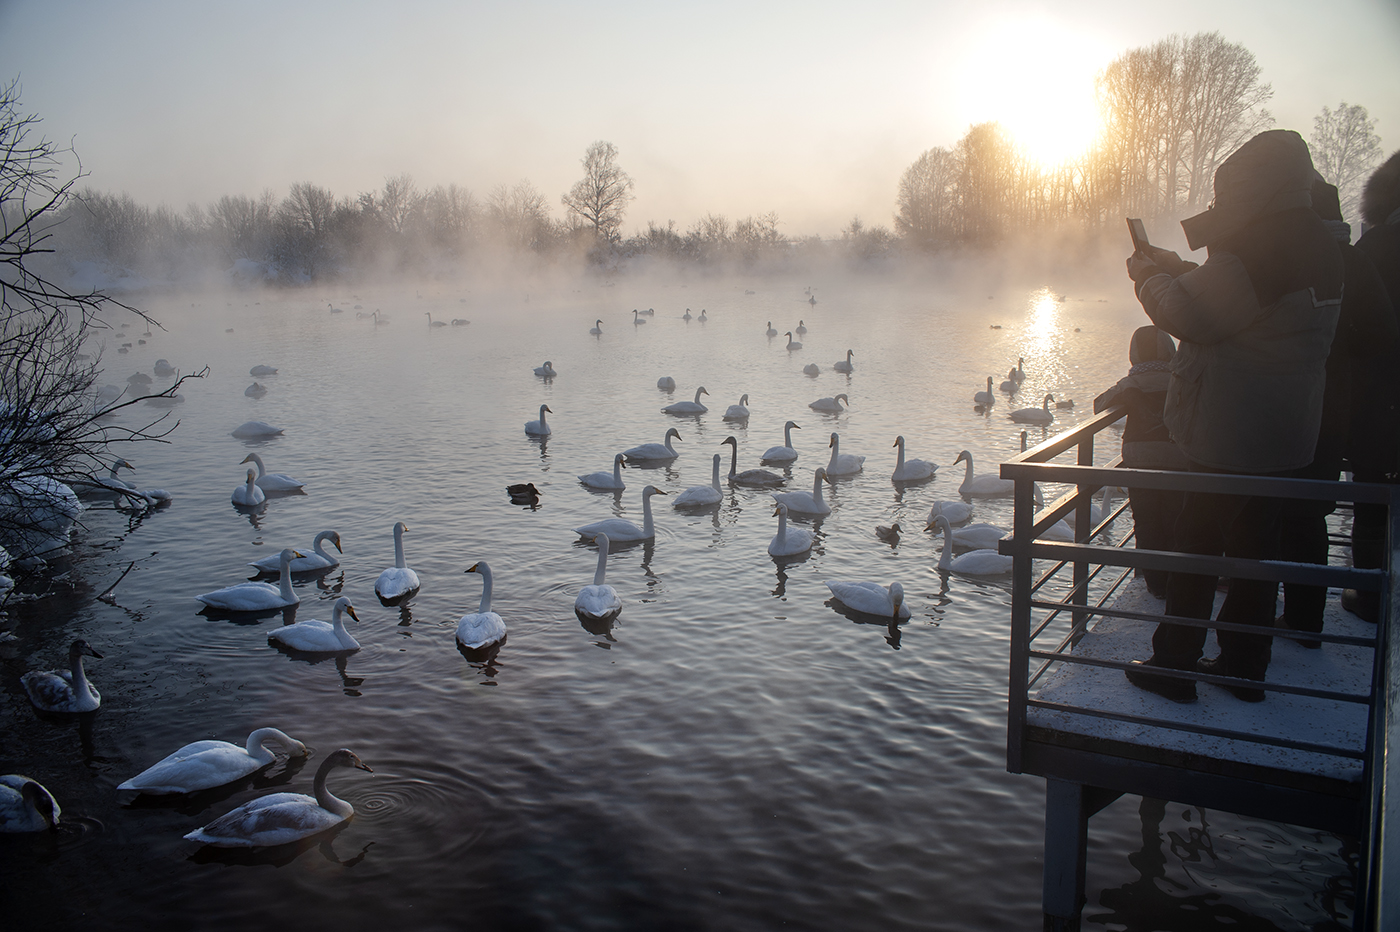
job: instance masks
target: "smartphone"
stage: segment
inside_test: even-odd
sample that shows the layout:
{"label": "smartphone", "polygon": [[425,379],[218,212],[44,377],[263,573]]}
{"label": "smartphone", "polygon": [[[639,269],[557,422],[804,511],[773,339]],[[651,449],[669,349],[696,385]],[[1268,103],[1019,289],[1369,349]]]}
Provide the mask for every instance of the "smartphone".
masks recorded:
{"label": "smartphone", "polygon": [[1147,255],[1147,251],[1150,245],[1142,219],[1126,218],[1131,237],[1136,253]]}

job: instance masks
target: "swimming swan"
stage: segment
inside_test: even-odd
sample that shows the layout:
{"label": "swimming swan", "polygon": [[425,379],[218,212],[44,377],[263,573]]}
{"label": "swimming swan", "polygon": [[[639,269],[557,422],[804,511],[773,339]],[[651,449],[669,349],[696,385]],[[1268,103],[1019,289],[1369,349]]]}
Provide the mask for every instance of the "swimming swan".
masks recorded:
{"label": "swimming swan", "polygon": [[721,442],[731,446],[731,467],[727,478],[730,483],[745,486],[759,488],[771,487],[781,485],[786,482],[785,477],[767,470],[759,469],[751,469],[741,472],[737,472],[737,439],[732,435]]}
{"label": "swimming swan", "polygon": [[279,558],[279,584],[275,586],[264,582],[247,582],[196,596],[199,601],[212,608],[225,611],[238,612],[266,611],[298,604],[299,599],[292,590],[290,565],[293,560],[304,555],[295,550],[289,548],[281,551]]}
{"label": "swimming swan", "polygon": [[244,748],[223,740],[202,740],[186,745],[135,776],[118,785],[117,790],[136,791],[152,795],[167,795],[192,793],[224,785],[247,776],[273,763],[276,757],[264,744],[272,739],[285,746],[290,756],[304,756],[309,752],[305,745],[276,728],[266,727],[251,732]]}
{"label": "swimming swan", "polygon": [[919,459],[905,460],[905,441],[903,436],[898,436],[893,446],[898,447],[897,463],[892,475],[892,480],[896,482],[911,482],[924,481],[932,478],[938,468],[937,464]]}
{"label": "swimming swan", "polygon": [[846,394],[842,393],[835,396],[822,398],[809,404],[809,408],[824,413],[833,413],[838,414],[845,410],[842,406],[842,401],[849,407],[849,400]]}
{"label": "swimming swan", "polygon": [[656,443],[644,444],[624,451],[623,455],[629,460],[643,460],[647,461],[675,459],[679,454],[670,446],[670,441],[673,436],[677,441],[682,439],[678,431],[674,428],[669,428],[662,443]]}
{"label": "swimming swan", "polygon": [[77,639],[72,642],[69,651],[69,670],[27,672],[21,678],[22,685],[31,702],[40,710],[52,712],[90,712],[100,707],[101,697],[99,691],[87,680],[82,661],[84,654],[102,660],[102,655],[95,651],[85,640]]}
{"label": "swimming swan", "polygon": [[395,565],[384,570],[377,579],[375,586],[376,595],[383,601],[390,601],[412,595],[420,588],[420,582],[415,572],[406,565],[403,546],[403,535],[409,528],[402,522],[397,522],[393,529],[395,556]]}
{"label": "swimming swan", "polygon": [[540,407],[538,420],[527,421],[524,426],[525,433],[530,436],[548,436],[553,432],[546,421],[545,414],[554,412],[546,406],[542,404]]}
{"label": "swimming swan", "polygon": [[909,619],[912,613],[904,602],[904,592],[901,584],[896,581],[885,587],[871,581],[849,581],[829,580],[824,583],[835,598],[854,611],[886,618]]}
{"label": "swimming swan", "polygon": [[620,474],[625,465],[624,460],[624,454],[618,453],[614,459],[614,470],[610,473],[601,471],[585,475],[579,475],[578,479],[586,486],[599,489],[619,491],[626,489]]}
{"label": "swimming swan", "polygon": [[1018,383],[1025,379],[1024,366],[1024,362],[1023,358],[1018,358],[1017,367],[1011,371],[1009,378]]}
{"label": "swimming swan", "polygon": [[770,338],[778,335],[778,331],[773,328],[771,321],[768,321],[766,330],[765,335]]}
{"label": "swimming swan", "polygon": [[811,493],[796,491],[792,492],[772,493],[772,497],[776,502],[786,505],[790,513],[797,513],[817,515],[827,515],[831,513],[831,509],[822,496],[822,482],[830,482],[824,467],[817,467],[814,471],[814,480],[813,489]]}
{"label": "swimming swan", "polygon": [[747,406],[749,397],[748,394],[743,394],[737,404],[728,407],[723,417],[724,420],[744,420],[750,417],[750,412]]}
{"label": "swimming swan", "polygon": [[832,452],[829,462],[826,467],[827,475],[836,477],[854,475],[863,471],[863,464],[865,457],[849,454],[841,454],[839,450],[839,434],[833,432],[830,437],[829,446]]}
{"label": "swimming swan", "polygon": [[1014,494],[1015,484],[1013,480],[1002,478],[996,475],[986,474],[974,476],[974,468],[972,454],[966,450],[962,450],[954,462],[967,462],[964,479],[959,488],[960,493],[967,497],[996,497]]}
{"label": "swimming swan", "polygon": [[813,533],[805,528],[788,527],[788,506],[779,502],[775,508],[774,514],[779,520],[777,535],[772,538],[768,547],[768,553],[774,557],[791,556],[809,551],[813,543]]}
{"label": "swimming swan", "polygon": [[601,319],[597,319],[594,326],[590,329],[589,333],[592,335],[599,335],[602,333],[601,326]]}
{"label": "swimming swan", "polygon": [[808,331],[803,320],[800,320],[795,332],[799,336],[805,336]]}
{"label": "swimming swan", "polygon": [[1011,368],[1006,379],[999,384],[999,390],[1005,392],[1013,394],[1019,390],[1020,386],[1020,382],[1016,377],[1016,368]]}
{"label": "swimming swan", "polygon": [[1016,422],[1046,425],[1053,421],[1054,416],[1049,409],[1050,403],[1054,401],[1053,395],[1046,394],[1041,408],[1029,408],[1019,409],[1010,413],[1011,419]]}
{"label": "swimming swan", "polygon": [[815,363],[810,363],[803,367],[803,373],[809,376],[819,376],[821,371],[819,366]]}
{"label": "swimming swan", "polygon": [[979,391],[974,394],[974,402],[979,405],[986,406],[991,405],[995,403],[995,397],[992,391],[992,377],[987,376],[987,387],[985,391]]}
{"label": "swimming swan", "polygon": [[946,518],[940,515],[936,520],[944,536],[941,554],[938,564],[938,569],[968,575],[1001,575],[1011,572],[1014,557],[1003,555],[991,549],[983,549],[973,550],[954,558],[952,554],[953,543],[950,538],[951,528]]}
{"label": "swimming swan", "polygon": [[634,326],[639,326],[647,323],[647,321],[642,319],[639,315],[638,310],[634,309]]}
{"label": "swimming swan", "polygon": [[251,453],[238,465],[243,465],[251,462],[257,466],[258,475],[255,484],[265,492],[297,491],[304,489],[304,484],[287,475],[266,473],[263,461],[257,453]]}
{"label": "swimming swan", "polygon": [[936,518],[942,514],[953,525],[961,524],[969,520],[974,512],[972,506],[962,501],[935,501],[932,506],[926,522],[926,530],[933,530],[936,526]]}
{"label": "swimming swan", "polygon": [[613,542],[629,542],[653,539],[655,535],[650,499],[653,494],[669,494],[649,484],[642,491],[643,511],[643,527],[639,528],[632,522],[619,518],[611,518],[573,529],[582,537],[591,540],[600,534],[604,534]]}
{"label": "swimming swan", "polygon": [[853,372],[853,365],[851,361],[853,354],[853,350],[848,349],[845,361],[838,361],[833,365],[833,369],[840,372],[850,373]]}
{"label": "swimming swan", "polygon": [[991,524],[979,523],[952,530],[951,535],[951,540],[956,547],[962,549],[995,549],[997,543],[1009,533],[1004,529]]}
{"label": "swimming swan", "polygon": [[0,833],[22,833],[57,830],[61,808],[49,790],[40,783],[20,774],[0,775]]}
{"label": "swimming swan", "polygon": [[506,639],[506,626],[500,615],[490,609],[493,586],[491,569],[485,561],[479,561],[464,572],[480,574],[483,580],[483,589],[478,611],[463,616],[459,621],[455,637],[458,644],[465,648],[474,650],[489,646]]}
{"label": "swimming swan", "polygon": [[616,616],[622,610],[622,603],[615,588],[605,583],[606,564],[610,543],[606,534],[600,534],[593,538],[598,547],[598,560],[592,585],[583,587],[576,598],[575,610],[578,614],[594,620],[605,620]]}
{"label": "swimming swan", "polygon": [[234,505],[244,507],[253,507],[265,502],[266,496],[262,489],[255,484],[256,474],[255,469],[248,469],[245,485],[236,487],[231,494],[231,500]]}
{"label": "swimming swan", "polygon": [[[313,553],[293,559],[290,565],[290,572],[299,573],[317,571],[332,568],[339,565],[339,560],[324,549],[324,542],[328,540],[343,554],[343,550],[338,532],[333,530],[326,530],[317,534],[313,541]],[[276,555],[272,555],[249,564],[264,574],[280,573],[280,552]]]}
{"label": "swimming swan", "polygon": [[430,312],[424,312],[428,318],[428,324],[430,328],[448,326],[444,321],[433,321]]}
{"label": "swimming swan", "polygon": [[534,375],[549,379],[553,379],[558,373],[553,369],[551,361],[545,361],[542,366],[534,368]]}
{"label": "swimming swan", "polygon": [[702,386],[696,390],[694,401],[690,402],[676,402],[661,409],[663,413],[675,415],[689,415],[706,413],[709,409],[699,401],[700,396],[709,392]]}
{"label": "swimming swan", "polygon": [[283,434],[285,430],[261,421],[248,421],[240,425],[231,432],[232,437],[243,439],[253,439],[264,438]]}
{"label": "swimming swan", "polygon": [[135,491],[135,487],[118,477],[118,469],[125,468],[135,471],[134,466],[124,459],[118,458],[113,463],[107,477],[95,476],[88,480],[71,482],[70,486],[80,498],[92,498],[118,496],[125,492]]}
{"label": "swimming swan", "polygon": [[656,384],[658,389],[669,392],[674,391],[676,384],[674,378],[669,376],[664,376],[659,378]]}
{"label": "swimming swan", "polygon": [[308,653],[329,653],[360,650],[360,643],[345,629],[342,614],[347,614],[356,621],[360,621],[348,597],[340,597],[334,602],[331,622],[310,620],[279,628],[269,632],[269,640],[273,641],[292,649]]}
{"label": "swimming swan", "polygon": [[314,797],[292,793],[274,793],[251,801],[221,816],[204,826],[185,835],[185,839],[219,847],[246,848],[283,845],[316,835],[343,823],[354,814],[353,805],[330,794],[325,785],[329,771],[337,767],[349,767],[372,772],[352,751],[341,747],[324,760],[316,774],[314,782]]}
{"label": "swimming swan", "polygon": [[790,420],[784,424],[784,445],[771,447],[765,451],[761,458],[761,462],[772,463],[792,463],[798,458],[798,453],[792,445],[791,440],[791,429],[802,429],[794,422]]}
{"label": "swimming swan", "polygon": [[673,501],[673,507],[680,508],[690,507],[709,506],[719,503],[722,499],[722,492],[719,476],[721,460],[720,454],[713,454],[713,468],[712,483],[707,485],[691,487],[680,493]]}
{"label": "swimming swan", "polygon": [[789,338],[786,347],[789,351],[798,350],[802,349],[802,343],[794,340],[792,332],[787,332],[785,335]]}

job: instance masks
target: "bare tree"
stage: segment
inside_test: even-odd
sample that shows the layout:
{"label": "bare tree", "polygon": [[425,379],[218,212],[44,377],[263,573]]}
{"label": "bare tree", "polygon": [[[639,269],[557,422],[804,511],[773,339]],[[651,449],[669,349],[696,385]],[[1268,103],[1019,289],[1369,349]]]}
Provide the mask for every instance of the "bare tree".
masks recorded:
{"label": "bare tree", "polygon": [[954,153],[940,146],[924,152],[903,174],[899,182],[895,223],[897,232],[922,248],[932,248],[951,241],[955,234],[955,206],[957,178],[960,170]]}
{"label": "bare tree", "polygon": [[1348,105],[1344,100],[1334,112],[1325,105],[1315,119],[1310,144],[1314,166],[1327,181],[1339,188],[1343,217],[1354,217],[1358,211],[1362,186],[1374,167],[1382,158],[1383,150],[1375,129],[1377,121],[1369,118],[1366,108],[1359,105]]}
{"label": "bare tree", "polygon": [[223,196],[207,209],[207,222],[212,239],[227,261],[232,262],[241,259],[262,259],[266,257],[271,244],[273,229],[274,199],[270,190],[256,200],[245,196]]}
{"label": "bare tree", "polygon": [[606,242],[617,241],[627,202],[632,199],[633,180],[616,164],[617,149],[609,142],[597,141],[589,146],[583,159],[584,177],[562,198],[562,202],[569,212],[592,226],[597,237]]}
{"label": "bare tree", "polygon": [[551,223],[546,199],[527,179],[510,188],[499,184],[488,196],[487,210],[497,229],[498,235],[503,243],[521,250],[536,250],[542,248],[549,240]]}

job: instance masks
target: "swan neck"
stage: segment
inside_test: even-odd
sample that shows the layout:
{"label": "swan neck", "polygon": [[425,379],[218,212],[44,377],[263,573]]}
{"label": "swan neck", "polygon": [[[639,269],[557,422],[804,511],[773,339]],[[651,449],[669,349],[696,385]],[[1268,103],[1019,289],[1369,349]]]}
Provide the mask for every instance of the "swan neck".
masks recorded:
{"label": "swan neck", "polygon": [[[261,458],[258,454],[254,453],[250,454],[250,458],[257,468],[257,473],[259,479],[265,474],[265,466]],[[115,474],[115,467],[114,469],[114,476]]]}
{"label": "swan neck", "polygon": [[950,569],[952,560],[951,539],[951,526],[942,522],[938,522],[943,531],[943,543],[938,566],[941,570],[946,570]]}
{"label": "swan neck", "polygon": [[712,465],[712,486],[717,491],[721,491],[720,478],[720,464],[721,460],[719,456],[715,456]]}
{"label": "swan neck", "polygon": [[542,405],[540,409],[539,415],[539,419],[541,428],[546,427],[546,406]]}
{"label": "swan neck", "polygon": [[279,730],[274,728],[260,728],[251,733],[246,743],[245,748],[248,755],[261,763],[270,763],[275,755],[265,747],[264,742],[270,738],[276,738],[289,747],[293,746],[291,739]]}
{"label": "swan neck", "polygon": [[395,566],[398,568],[406,568],[406,564],[403,547],[403,531],[401,527],[396,525],[394,532],[395,560]]}
{"label": "swan neck", "polygon": [[823,503],[823,492],[822,487],[823,479],[821,475],[814,472],[814,477],[813,498],[815,502],[819,504]]}
{"label": "swan neck", "polygon": [[600,544],[598,548],[598,560],[593,581],[593,585],[598,586],[604,585],[608,547],[605,545]]}
{"label": "swan neck", "polygon": [[905,463],[905,447],[903,443],[897,444],[898,449],[896,469],[896,472],[900,472],[904,469]]}
{"label": "swan neck", "polygon": [[789,448],[792,448],[791,439],[791,426],[787,425],[784,429],[784,445]]}
{"label": "swan neck", "polygon": [[478,571],[483,579],[483,588],[482,595],[479,607],[479,613],[484,614],[490,612],[493,584],[492,575],[489,566],[482,564],[478,566]]}
{"label": "swan neck", "polygon": [[620,487],[622,486],[621,472],[622,464],[622,459],[615,457],[614,466],[614,473],[613,477],[615,486]]}
{"label": "swan neck", "polygon": [[654,536],[654,531],[652,510],[650,501],[651,496],[643,493],[643,530],[645,538],[650,538]]}
{"label": "swan neck", "polygon": [[965,477],[965,482],[970,482],[973,477],[973,470],[974,468],[972,459],[970,456],[966,458]]}
{"label": "swan neck", "polygon": [[335,765],[335,757],[329,757],[323,762],[316,775],[314,783],[314,793],[318,805],[329,812],[342,818],[350,816],[354,810],[351,804],[333,795],[328,789],[326,785],[328,773]]}
{"label": "swan neck", "polygon": [[787,530],[787,516],[785,512],[781,510],[778,513],[778,529],[776,537],[780,544],[785,541]]}
{"label": "swan neck", "polygon": [[733,444],[731,447],[731,467],[728,476],[732,480],[737,474],[737,444]]}
{"label": "swan neck", "polygon": [[291,560],[287,559],[280,562],[279,587],[279,592],[282,599],[289,603],[295,600],[291,580]]}
{"label": "swan neck", "polygon": [[90,688],[86,677],[81,653],[71,657],[70,666],[72,678],[72,688],[75,695],[80,701],[84,701],[90,696]]}
{"label": "swan neck", "polygon": [[331,535],[327,532],[322,532],[316,536],[313,542],[314,552],[320,557],[328,561],[332,561],[330,555],[324,548],[324,543]]}
{"label": "swan neck", "polygon": [[834,437],[831,444],[831,454],[828,469],[829,472],[834,472],[839,458],[839,437]]}

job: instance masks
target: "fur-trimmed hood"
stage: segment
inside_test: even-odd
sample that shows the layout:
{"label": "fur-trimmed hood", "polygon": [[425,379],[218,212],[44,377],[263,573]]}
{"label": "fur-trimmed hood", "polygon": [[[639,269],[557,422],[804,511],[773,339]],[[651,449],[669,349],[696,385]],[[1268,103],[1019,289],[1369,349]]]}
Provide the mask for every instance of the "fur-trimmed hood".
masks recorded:
{"label": "fur-trimmed hood", "polygon": [[1365,184],[1361,204],[1362,216],[1368,226],[1379,226],[1386,223],[1394,212],[1400,209],[1400,151],[1397,151],[1376,169]]}

